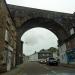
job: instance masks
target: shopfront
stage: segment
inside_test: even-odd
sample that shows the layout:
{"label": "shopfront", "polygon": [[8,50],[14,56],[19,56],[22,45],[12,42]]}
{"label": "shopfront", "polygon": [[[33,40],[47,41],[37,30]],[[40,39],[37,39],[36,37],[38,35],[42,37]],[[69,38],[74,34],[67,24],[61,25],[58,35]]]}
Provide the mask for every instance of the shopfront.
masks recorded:
{"label": "shopfront", "polygon": [[71,64],[75,64],[75,48],[67,50],[67,53],[66,51],[67,55],[68,63]]}

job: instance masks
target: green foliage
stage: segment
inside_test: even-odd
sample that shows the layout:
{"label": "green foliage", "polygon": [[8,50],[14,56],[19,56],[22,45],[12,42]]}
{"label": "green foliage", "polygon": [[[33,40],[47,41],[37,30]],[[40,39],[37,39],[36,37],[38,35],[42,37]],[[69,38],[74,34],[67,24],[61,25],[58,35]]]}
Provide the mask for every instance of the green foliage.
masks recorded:
{"label": "green foliage", "polygon": [[[54,47],[49,47],[51,48],[47,49],[49,52],[53,54],[55,51],[59,57],[59,50],[58,49]],[[41,49],[43,50],[40,50],[40,52],[45,51],[45,49]]]}
{"label": "green foliage", "polygon": [[50,53],[58,52],[57,53],[58,56],[59,54],[59,50],[56,48],[52,47],[47,50],[50,51]]}
{"label": "green foliage", "polygon": [[57,52],[59,50],[56,48],[52,47],[48,49],[48,51],[53,52]]}

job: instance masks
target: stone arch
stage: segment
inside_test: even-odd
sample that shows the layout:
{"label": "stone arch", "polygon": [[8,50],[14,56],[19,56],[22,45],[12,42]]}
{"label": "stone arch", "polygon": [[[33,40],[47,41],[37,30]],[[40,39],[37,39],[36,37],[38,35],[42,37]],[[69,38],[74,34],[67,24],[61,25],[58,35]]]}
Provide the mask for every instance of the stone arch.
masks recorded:
{"label": "stone arch", "polygon": [[[23,48],[23,42],[21,41],[21,37],[23,34],[23,33],[32,28],[38,27],[42,27],[47,29],[51,31],[57,36],[58,40],[58,46],[62,45],[62,43],[63,45],[65,38],[66,40],[69,35],[66,30],[67,29],[65,29],[59,24],[53,20],[51,19],[40,17],[36,17],[38,18],[33,18],[28,20],[25,22],[19,27],[17,27],[17,36],[18,34],[17,41],[17,56],[18,58],[20,53],[22,56]],[[16,61],[19,62],[19,60]]]}
{"label": "stone arch", "polygon": [[66,30],[59,24],[54,21],[54,20],[40,17],[36,17],[38,18],[33,18],[29,20],[28,20],[21,25],[22,26],[17,29],[18,33],[19,31],[20,38],[23,34],[23,33],[32,28],[38,27],[42,27],[47,29],[53,32],[58,38],[61,42],[63,41],[69,36]]}

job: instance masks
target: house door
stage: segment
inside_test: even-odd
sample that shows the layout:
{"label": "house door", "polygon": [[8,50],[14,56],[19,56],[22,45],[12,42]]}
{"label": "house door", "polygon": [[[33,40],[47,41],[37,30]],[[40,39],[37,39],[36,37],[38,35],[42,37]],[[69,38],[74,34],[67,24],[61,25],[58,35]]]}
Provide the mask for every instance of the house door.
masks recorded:
{"label": "house door", "polygon": [[11,67],[11,59],[12,61],[11,56],[12,56],[10,51],[8,51],[8,55],[7,64],[7,71],[10,71]]}

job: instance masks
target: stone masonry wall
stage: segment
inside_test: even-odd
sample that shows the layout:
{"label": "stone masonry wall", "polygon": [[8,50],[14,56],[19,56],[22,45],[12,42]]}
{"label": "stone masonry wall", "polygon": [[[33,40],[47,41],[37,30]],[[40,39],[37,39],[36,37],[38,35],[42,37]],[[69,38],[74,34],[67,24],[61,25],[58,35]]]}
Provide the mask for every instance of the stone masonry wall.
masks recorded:
{"label": "stone masonry wall", "polygon": [[4,8],[5,10],[4,5],[4,0],[0,0],[0,65],[2,63],[3,57],[3,53],[2,55],[4,48],[4,36],[5,24],[5,20],[6,16],[5,13],[6,15]]}
{"label": "stone masonry wall", "polygon": [[[15,55],[16,51],[16,29],[13,22],[11,17],[10,14],[10,13],[7,7],[5,0],[0,0],[0,72],[1,72],[5,71],[7,66],[6,67],[7,62],[5,61],[6,59],[5,53],[5,49],[8,45],[9,46],[13,49],[12,56],[11,62],[12,60],[11,66],[15,66],[15,60],[16,56],[15,58],[16,54]],[[8,38],[9,38],[7,43],[5,40],[5,34],[6,30],[7,30],[9,34]]]}

